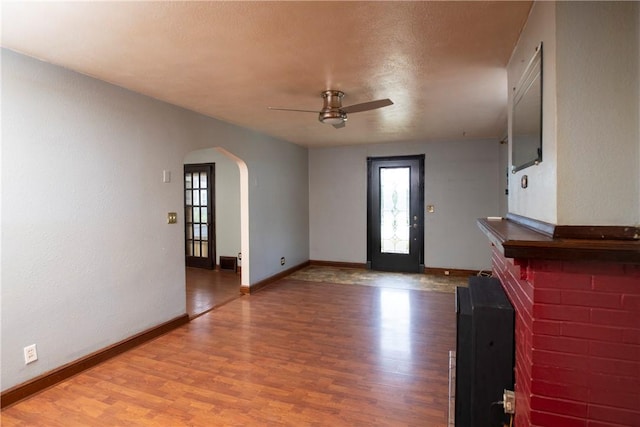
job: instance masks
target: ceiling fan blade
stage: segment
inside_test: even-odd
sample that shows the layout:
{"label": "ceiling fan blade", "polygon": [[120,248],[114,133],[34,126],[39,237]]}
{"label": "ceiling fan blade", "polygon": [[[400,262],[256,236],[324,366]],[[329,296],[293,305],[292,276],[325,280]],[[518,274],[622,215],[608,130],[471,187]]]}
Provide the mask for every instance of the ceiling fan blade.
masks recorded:
{"label": "ceiling fan blade", "polygon": [[350,113],[361,112],[380,108],[388,106],[394,103],[389,99],[382,99],[380,100],[373,101],[352,105],[340,109],[346,113]]}
{"label": "ceiling fan blade", "polygon": [[270,110],[286,111],[301,112],[307,112],[319,114],[319,111],[306,110],[294,109],[282,108],[266,107]]}
{"label": "ceiling fan blade", "polygon": [[337,129],[344,128],[346,125],[346,121],[345,121],[341,122],[342,123],[332,125],[333,127]]}

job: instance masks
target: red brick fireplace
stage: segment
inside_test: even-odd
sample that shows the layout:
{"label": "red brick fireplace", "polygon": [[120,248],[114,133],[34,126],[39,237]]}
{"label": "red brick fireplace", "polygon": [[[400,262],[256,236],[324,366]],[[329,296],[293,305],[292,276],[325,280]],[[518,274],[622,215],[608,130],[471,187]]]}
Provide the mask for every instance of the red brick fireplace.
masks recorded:
{"label": "red brick fireplace", "polygon": [[[508,220],[494,221],[480,219],[479,225],[494,246],[492,262],[494,275],[499,278],[516,312],[515,333],[516,360],[515,364],[516,414],[514,426],[531,426],[593,427],[600,426],[640,426],[640,244],[637,227],[616,228],[598,227],[555,227],[511,215]],[[594,232],[603,235],[603,231],[615,235],[596,239]],[[587,239],[575,237],[587,231]]]}

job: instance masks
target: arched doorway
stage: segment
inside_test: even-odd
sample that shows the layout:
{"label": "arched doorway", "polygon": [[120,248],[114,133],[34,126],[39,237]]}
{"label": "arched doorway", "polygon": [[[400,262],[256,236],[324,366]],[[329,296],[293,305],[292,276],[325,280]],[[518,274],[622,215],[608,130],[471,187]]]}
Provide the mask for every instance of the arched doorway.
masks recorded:
{"label": "arched doorway", "polygon": [[[194,180],[202,179],[205,183],[203,173],[195,172],[207,165],[212,176],[206,178],[210,184],[210,216],[202,227],[203,233],[212,239],[209,254],[214,254],[214,262],[206,268],[186,267],[186,286],[187,312],[192,319],[241,295],[240,291],[241,285],[248,286],[250,276],[248,198],[248,170],[245,162],[221,146],[189,152],[185,157],[184,190],[185,216],[185,259],[188,260],[194,253],[193,239],[200,239],[200,225],[195,223],[202,199],[197,200],[197,193],[203,189],[192,189]],[[221,267],[221,256],[224,261],[237,260],[239,273]]]}

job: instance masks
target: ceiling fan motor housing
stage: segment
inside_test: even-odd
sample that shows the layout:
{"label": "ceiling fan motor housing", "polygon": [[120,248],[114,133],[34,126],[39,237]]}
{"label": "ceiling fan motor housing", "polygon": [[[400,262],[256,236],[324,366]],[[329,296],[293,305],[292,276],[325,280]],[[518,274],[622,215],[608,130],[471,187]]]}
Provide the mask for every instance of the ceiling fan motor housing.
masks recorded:
{"label": "ceiling fan motor housing", "polygon": [[336,124],[341,123],[347,120],[347,114],[341,110],[342,106],[342,99],[344,95],[343,91],[331,90],[327,90],[321,93],[324,101],[324,105],[322,109],[319,113],[319,121],[323,123],[332,124]]}

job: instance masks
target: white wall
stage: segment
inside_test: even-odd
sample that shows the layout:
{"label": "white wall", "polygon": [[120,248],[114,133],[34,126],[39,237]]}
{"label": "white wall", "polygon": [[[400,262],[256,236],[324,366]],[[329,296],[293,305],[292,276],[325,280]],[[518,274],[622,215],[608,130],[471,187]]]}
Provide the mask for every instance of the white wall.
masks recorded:
{"label": "white wall", "polygon": [[238,167],[235,161],[213,148],[197,150],[188,154],[185,159],[184,164],[215,163],[215,212],[216,234],[216,263],[219,264],[219,256],[231,256],[236,257],[241,250],[240,217],[240,176]]}
{"label": "white wall", "polygon": [[[2,391],[185,313],[185,275],[182,212],[182,167],[186,154],[198,149],[221,146],[246,161],[251,181],[249,195],[251,284],[308,259],[308,174],[306,149],[190,112],[51,65],[2,49],[2,269],[1,273]],[[22,347],[36,342],[40,360],[25,367],[23,362]],[[168,225],[165,217],[171,210],[179,213],[178,225]],[[162,170],[172,170],[172,183],[162,183]],[[289,264],[281,268],[279,258],[286,255]]]}
{"label": "white wall", "polygon": [[[509,88],[517,82],[536,44],[543,41],[543,163],[518,172],[510,182],[509,211],[515,213],[556,224],[573,225],[632,225],[640,223],[640,176],[639,85],[638,34],[640,27],[637,2],[536,2],[508,66]],[[529,188],[519,188],[520,177],[525,174],[529,176]]]}
{"label": "white wall", "polygon": [[499,142],[495,140],[477,140],[473,141],[447,141],[424,143],[401,143],[309,149],[310,223],[310,259],[315,260],[361,263],[366,263],[367,156],[380,156],[425,154],[425,205],[435,205],[435,213],[425,215],[425,266],[432,267],[470,269],[490,269],[490,249],[476,224],[476,218],[499,215]]}

